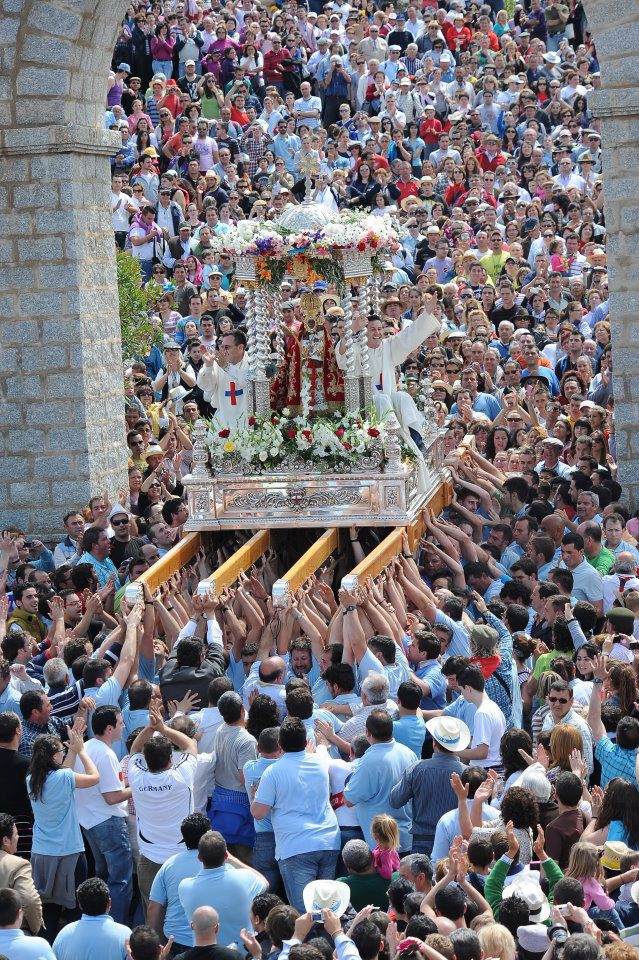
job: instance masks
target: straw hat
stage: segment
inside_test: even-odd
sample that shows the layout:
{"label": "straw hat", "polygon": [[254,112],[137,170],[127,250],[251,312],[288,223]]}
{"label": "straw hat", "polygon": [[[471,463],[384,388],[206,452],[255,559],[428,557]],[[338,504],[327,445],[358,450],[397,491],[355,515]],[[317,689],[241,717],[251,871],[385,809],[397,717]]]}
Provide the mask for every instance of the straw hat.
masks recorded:
{"label": "straw hat", "polygon": [[426,726],[434,740],[447,750],[457,752],[466,748],[471,740],[470,730],[464,722],[454,717],[441,715],[426,722]]}
{"label": "straw hat", "polygon": [[339,917],[345,912],[350,901],[350,889],[345,883],[334,880],[315,880],[306,885],[303,891],[303,899],[305,910],[308,914],[318,913],[325,909],[330,910]]}

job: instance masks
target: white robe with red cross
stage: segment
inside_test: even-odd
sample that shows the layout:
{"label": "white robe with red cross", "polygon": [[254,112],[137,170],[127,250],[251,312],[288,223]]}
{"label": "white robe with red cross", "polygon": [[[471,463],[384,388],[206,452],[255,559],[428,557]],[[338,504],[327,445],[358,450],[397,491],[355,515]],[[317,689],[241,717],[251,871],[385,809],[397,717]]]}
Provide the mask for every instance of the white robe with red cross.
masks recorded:
{"label": "white robe with red cross", "polygon": [[197,384],[202,390],[206,401],[216,408],[215,421],[224,428],[235,430],[240,426],[240,420],[246,421],[248,417],[248,385],[249,361],[246,352],[240,363],[223,367],[216,362],[211,365],[204,365],[198,373]]}

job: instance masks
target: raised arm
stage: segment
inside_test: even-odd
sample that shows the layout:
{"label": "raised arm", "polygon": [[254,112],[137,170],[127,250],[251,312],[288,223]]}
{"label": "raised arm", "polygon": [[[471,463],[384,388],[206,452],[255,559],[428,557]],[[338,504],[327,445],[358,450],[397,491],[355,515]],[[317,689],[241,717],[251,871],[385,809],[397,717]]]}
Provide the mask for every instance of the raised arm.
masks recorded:
{"label": "raised arm", "polygon": [[144,611],[144,605],[138,602],[124,617],[126,628],[125,638],[118,663],[113,673],[114,678],[118,681],[121,687],[124,688],[126,684],[137,653],[137,636],[138,630]]}
{"label": "raised arm", "polygon": [[608,672],[606,666],[605,658],[600,654],[594,658],[594,679],[589,706],[588,719],[593,735],[594,743],[597,744],[606,734],[605,728],[601,719],[601,692],[600,688],[607,677]]}

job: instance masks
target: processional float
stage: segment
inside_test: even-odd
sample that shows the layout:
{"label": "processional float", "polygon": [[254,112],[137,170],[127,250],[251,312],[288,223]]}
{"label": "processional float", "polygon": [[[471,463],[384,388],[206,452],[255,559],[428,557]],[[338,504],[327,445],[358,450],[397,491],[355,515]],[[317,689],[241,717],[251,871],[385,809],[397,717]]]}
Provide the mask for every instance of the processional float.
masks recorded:
{"label": "processional float", "polygon": [[[247,290],[248,416],[233,432],[215,421],[199,420],[193,429],[192,473],[184,478],[190,512],[186,530],[253,529],[287,527],[390,526],[410,524],[447,475],[443,462],[443,436],[436,423],[430,380],[423,380],[417,400],[424,415],[424,436],[419,448],[404,434],[393,411],[383,416],[376,412],[365,333],[354,334],[353,318],[379,315],[380,283],[385,263],[399,245],[397,228],[390,217],[333,211],[311,200],[311,177],[318,171],[312,157],[303,166],[307,184],[303,203],[288,206],[278,220],[242,220],[215,243],[234,259],[236,280]],[[343,375],[336,366],[335,349],[324,321],[342,309],[345,356]],[[281,285],[285,279],[301,283],[294,326],[283,322]],[[356,374],[356,339],[361,360]]]}

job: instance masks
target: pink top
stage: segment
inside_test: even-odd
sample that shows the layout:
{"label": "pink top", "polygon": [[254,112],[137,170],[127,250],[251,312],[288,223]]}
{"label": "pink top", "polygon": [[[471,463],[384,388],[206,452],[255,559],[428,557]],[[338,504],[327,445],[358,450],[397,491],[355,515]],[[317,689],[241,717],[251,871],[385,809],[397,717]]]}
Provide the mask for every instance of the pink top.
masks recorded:
{"label": "pink top", "polygon": [[398,853],[395,849],[385,849],[377,847],[372,851],[374,865],[377,872],[383,879],[390,880],[393,872],[399,869],[400,863],[400,859]]}
{"label": "pink top", "polygon": [[615,908],[615,901],[606,895],[600,883],[592,877],[581,881],[584,892],[584,909],[588,910],[593,903],[602,910],[609,910]]}

